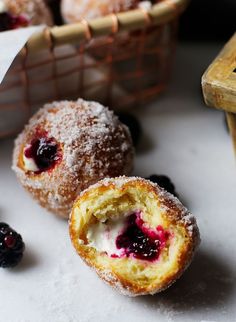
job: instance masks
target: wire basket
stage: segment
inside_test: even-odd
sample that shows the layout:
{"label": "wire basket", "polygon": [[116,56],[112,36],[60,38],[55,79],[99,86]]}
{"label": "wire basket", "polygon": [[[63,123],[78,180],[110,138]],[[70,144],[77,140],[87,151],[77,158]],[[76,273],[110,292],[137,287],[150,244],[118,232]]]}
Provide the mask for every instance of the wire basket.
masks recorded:
{"label": "wire basket", "polygon": [[114,109],[124,109],[141,104],[155,97],[166,88],[169,77],[176,48],[178,17],[186,7],[188,0],[163,0],[147,11],[140,9],[110,15],[100,18],[64,26],[49,28],[32,36],[14,62],[0,86],[0,137],[5,137],[18,132],[34,111],[44,103],[54,100],[82,98],[98,101]]}

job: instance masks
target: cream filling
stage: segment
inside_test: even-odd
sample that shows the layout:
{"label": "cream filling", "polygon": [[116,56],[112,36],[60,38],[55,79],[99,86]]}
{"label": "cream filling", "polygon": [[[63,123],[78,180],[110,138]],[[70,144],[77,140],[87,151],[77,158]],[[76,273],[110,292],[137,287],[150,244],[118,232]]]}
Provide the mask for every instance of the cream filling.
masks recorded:
{"label": "cream filling", "polygon": [[23,153],[23,157],[24,169],[27,171],[31,171],[35,172],[39,171],[39,169],[35,162],[33,158],[27,158],[25,155],[25,151],[28,147],[27,145],[24,149]]}
{"label": "cream filling", "polygon": [[7,12],[7,7],[4,0],[0,0],[0,13],[2,13]]}
{"label": "cream filling", "polygon": [[115,218],[109,219],[109,220],[105,222],[101,222],[91,225],[88,230],[87,234],[88,246],[93,247],[98,251],[101,252],[106,252],[109,256],[113,255],[117,255],[118,256],[122,255],[122,249],[117,249],[116,244],[116,240],[117,236],[121,234],[125,224],[126,215],[121,217]]}

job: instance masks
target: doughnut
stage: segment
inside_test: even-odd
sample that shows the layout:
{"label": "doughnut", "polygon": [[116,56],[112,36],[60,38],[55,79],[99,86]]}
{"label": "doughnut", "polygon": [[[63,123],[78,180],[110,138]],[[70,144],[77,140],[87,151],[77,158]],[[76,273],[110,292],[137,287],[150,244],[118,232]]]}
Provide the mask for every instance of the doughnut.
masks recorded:
{"label": "doughnut", "polygon": [[44,1],[40,0],[0,0],[0,31],[4,31],[28,26],[33,25],[45,24],[50,26],[53,25],[53,19],[49,10],[45,5]]}
{"label": "doughnut", "polygon": [[100,17],[105,16],[109,14],[114,13],[130,10],[137,7],[139,0],[102,0],[98,1],[94,0],[61,0],[61,11],[63,18],[66,23],[74,23],[82,20],[83,19],[87,19],[87,20]]}
{"label": "doughnut", "polygon": [[21,184],[41,205],[57,215],[67,218],[71,210],[74,201],[79,193],[90,185],[106,177],[113,177],[130,173],[133,167],[134,152],[131,137],[128,128],[119,121],[112,111],[96,102],[79,99],[75,101],[63,101],[47,104],[34,115],[16,140],[13,155],[13,168]]}
{"label": "doughnut", "polygon": [[167,288],[181,275],[191,262],[196,248],[200,240],[198,228],[195,219],[180,202],[177,198],[155,184],[142,178],[121,176],[117,178],[106,178],[91,186],[80,194],[74,203],[69,222],[69,230],[72,243],[77,252],[84,261],[95,270],[100,278],[124,295],[132,296],[154,294]]}

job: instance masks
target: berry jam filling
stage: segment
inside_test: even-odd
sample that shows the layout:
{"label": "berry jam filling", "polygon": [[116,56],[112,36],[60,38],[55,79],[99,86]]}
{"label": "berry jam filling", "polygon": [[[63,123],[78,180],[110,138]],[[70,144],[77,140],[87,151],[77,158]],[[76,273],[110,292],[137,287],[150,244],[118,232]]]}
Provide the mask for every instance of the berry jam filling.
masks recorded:
{"label": "berry jam filling", "polygon": [[[131,255],[135,258],[139,259],[144,260],[152,261],[157,260],[160,254],[161,250],[165,245],[170,236],[169,232],[164,230],[162,226],[159,226],[154,230],[146,227],[143,221],[140,217],[140,212],[136,212],[129,216],[126,222],[126,226],[124,230],[116,239],[116,247],[123,250],[122,255],[128,257]],[[110,257],[119,257],[115,253]]]}
{"label": "berry jam filling", "polygon": [[58,145],[54,138],[41,137],[31,141],[30,145],[27,146],[24,151],[24,157],[28,159],[32,159],[36,165],[37,166],[37,170],[33,172],[39,173],[50,169],[54,167],[57,162],[61,159],[61,154],[59,150]]}
{"label": "berry jam filling", "polygon": [[16,16],[14,16],[7,12],[4,12],[0,13],[0,31],[5,31],[15,29],[22,27],[25,27],[29,25],[29,22],[27,18],[22,15]]}

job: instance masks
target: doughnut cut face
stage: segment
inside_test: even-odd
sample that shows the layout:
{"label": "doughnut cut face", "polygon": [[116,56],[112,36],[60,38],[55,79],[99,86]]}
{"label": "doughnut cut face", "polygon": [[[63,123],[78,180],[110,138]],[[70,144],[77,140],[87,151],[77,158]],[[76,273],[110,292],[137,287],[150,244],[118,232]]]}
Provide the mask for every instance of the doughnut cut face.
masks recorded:
{"label": "doughnut cut face", "polygon": [[64,101],[47,104],[33,116],[23,131],[16,140],[13,156],[13,169],[24,188],[44,207],[56,214],[68,218],[74,201],[79,193],[91,185],[106,177],[114,177],[118,175],[129,174],[133,167],[134,152],[131,137],[128,128],[121,123],[112,111],[98,103],[85,101],[80,99],[76,101]]}
{"label": "doughnut cut face", "polygon": [[157,293],[166,288],[176,280],[189,265],[199,241],[199,234],[195,219],[177,199],[156,185],[144,179],[131,177],[121,177],[113,179],[105,179],[90,187],[78,197],[73,207],[70,220],[70,234],[72,242],[77,252],[88,265],[94,268],[99,276],[105,281],[123,293],[131,296]]}
{"label": "doughnut cut face", "polygon": [[133,258],[153,262],[158,259],[161,251],[166,245],[171,236],[169,232],[159,225],[154,229],[149,228],[142,218],[143,216],[142,211],[137,210],[120,217],[115,217],[104,222],[94,224],[88,229],[87,238],[90,245],[111,257],[116,258]]}

